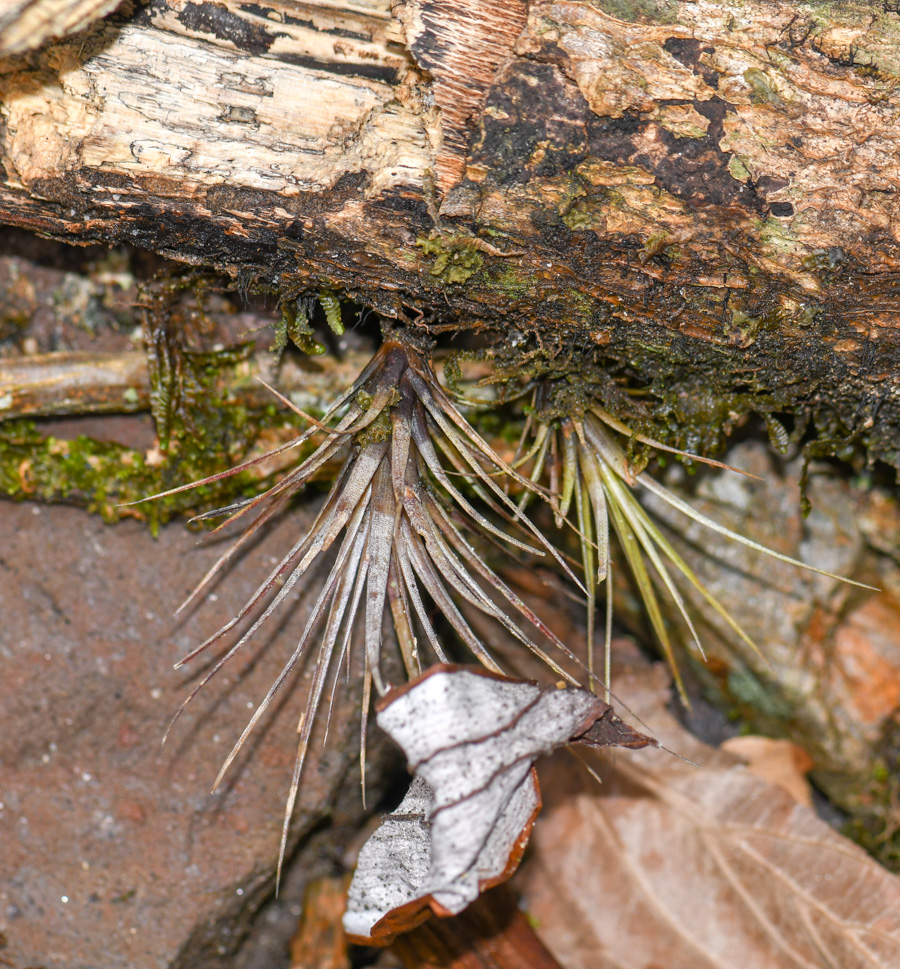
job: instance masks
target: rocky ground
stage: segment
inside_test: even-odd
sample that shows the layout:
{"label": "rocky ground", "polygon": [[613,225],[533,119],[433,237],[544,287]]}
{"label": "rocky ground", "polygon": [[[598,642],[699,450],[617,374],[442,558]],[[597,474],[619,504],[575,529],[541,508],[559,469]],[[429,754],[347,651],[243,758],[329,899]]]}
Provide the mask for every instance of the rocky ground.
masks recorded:
{"label": "rocky ground", "polygon": [[[235,949],[262,901],[271,893],[298,710],[292,695],[258,734],[217,795],[207,793],[222,760],[280,665],[310,606],[302,594],[289,618],[201,694],[176,727],[164,750],[159,744],[169,720],[197,677],[198,666],[176,672],[173,663],[236,611],[277,554],[291,542],[294,532],[272,534],[242,561],[206,604],[179,623],[170,616],[217,554],[217,545],[196,548],[197,537],[179,523],[164,527],[154,539],[145,524],[127,520],[111,527],[75,508],[5,503],[0,506],[0,655],[4,671],[0,681],[2,787],[0,815],[0,922],[8,965],[49,969],[152,969],[217,966]],[[361,815],[357,777],[347,767],[355,758],[357,693],[339,695],[329,748],[316,747],[304,781],[293,829],[293,844],[317,829],[331,832],[310,847],[300,867],[325,869]],[[302,891],[302,878],[293,878],[286,912]],[[278,909],[268,911],[268,922],[278,921]]]}

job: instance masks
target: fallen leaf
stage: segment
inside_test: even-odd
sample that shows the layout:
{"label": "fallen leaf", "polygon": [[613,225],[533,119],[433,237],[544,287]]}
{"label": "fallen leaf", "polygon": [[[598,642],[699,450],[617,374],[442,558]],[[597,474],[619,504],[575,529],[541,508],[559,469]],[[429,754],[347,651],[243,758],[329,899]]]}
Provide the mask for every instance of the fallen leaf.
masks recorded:
{"label": "fallen leaf", "polygon": [[361,849],[344,919],[345,930],[355,942],[386,944],[433,913],[445,916],[460,913],[483,890],[509,878],[519,863],[541,803],[533,763],[538,756],[586,735],[586,744],[646,746],[655,742],[633,730],[612,714],[612,708],[587,690],[546,688],[475,669],[437,665],[404,687],[392,691],[383,699],[375,720],[403,749],[414,777],[405,799]]}
{"label": "fallen leaf", "polygon": [[751,735],[730,738],[721,744],[721,748],[736,755],[746,762],[749,770],[756,775],[782,788],[796,800],[808,807],[812,807],[812,792],[805,775],[815,766],[807,750],[787,740]]}
{"label": "fallen leaf", "polygon": [[664,707],[671,696],[658,666],[616,673],[617,693],[666,746],[706,765],[701,769],[660,751],[587,755],[602,785],[571,759],[558,754],[540,774],[549,799],[528,860],[516,879],[544,941],[566,969],[820,969],[896,969],[900,964],[900,881],[778,786],[760,778],[726,752],[706,746],[682,729]]}

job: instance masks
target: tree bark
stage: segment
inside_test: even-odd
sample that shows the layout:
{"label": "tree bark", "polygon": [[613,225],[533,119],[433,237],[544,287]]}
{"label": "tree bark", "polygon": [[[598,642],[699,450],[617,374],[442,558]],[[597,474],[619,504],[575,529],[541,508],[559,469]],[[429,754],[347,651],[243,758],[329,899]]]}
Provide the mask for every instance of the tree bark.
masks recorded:
{"label": "tree bark", "polygon": [[509,363],[553,359],[558,370],[581,368],[588,354],[649,387],[655,415],[680,426],[676,439],[711,451],[730,420],[752,410],[812,417],[823,448],[834,453],[855,444],[900,468],[900,230],[898,224],[900,21],[896,4],[862,0],[838,4],[766,0],[411,0],[317,0],[305,3],[155,0],[32,53],[1,61],[0,220],[71,241],[127,242],[233,274],[241,283],[273,286],[287,299],[306,289],[332,288],[385,314],[437,330],[472,327],[503,333]]}

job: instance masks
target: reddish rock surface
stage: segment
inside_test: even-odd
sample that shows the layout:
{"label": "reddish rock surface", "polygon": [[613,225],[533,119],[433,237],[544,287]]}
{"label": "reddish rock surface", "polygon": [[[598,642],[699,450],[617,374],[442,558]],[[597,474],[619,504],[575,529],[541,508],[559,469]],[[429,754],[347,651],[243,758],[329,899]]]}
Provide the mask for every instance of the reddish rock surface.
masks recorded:
{"label": "reddish rock surface", "polygon": [[[285,701],[215,797],[207,794],[223,758],[289,652],[312,602],[302,595],[288,620],[273,619],[273,629],[207,687],[177,725],[165,749],[159,748],[164,729],[197,674],[198,664],[176,673],[172,663],[234,614],[302,525],[297,513],[247,555],[214,590],[218,600],[205,603],[179,625],[169,617],[223,545],[196,549],[197,538],[176,522],[154,539],[140,523],[125,521],[111,528],[75,509],[0,502],[0,707],[3,727],[0,737],[0,930],[7,939],[1,957],[18,969],[151,969],[220,966],[271,889],[303,690],[287,690]],[[357,752],[358,690],[341,691],[327,748],[314,745],[292,831],[295,840],[328,813],[342,779],[351,788]],[[358,793],[345,799],[358,810]]]}

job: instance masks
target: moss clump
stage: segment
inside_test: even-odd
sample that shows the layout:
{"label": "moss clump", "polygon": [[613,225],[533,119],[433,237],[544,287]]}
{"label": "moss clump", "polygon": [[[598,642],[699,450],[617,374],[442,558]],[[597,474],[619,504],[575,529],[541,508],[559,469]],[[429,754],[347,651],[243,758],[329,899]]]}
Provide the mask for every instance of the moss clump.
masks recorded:
{"label": "moss clump", "polygon": [[476,240],[469,235],[445,233],[434,231],[428,236],[418,238],[416,243],[426,255],[435,257],[429,271],[432,276],[439,276],[447,284],[463,284],[483,267],[484,261],[478,250]]}
{"label": "moss clump", "polygon": [[143,497],[140,488],[148,484],[153,475],[144,454],[118,444],[102,442],[81,436],[70,442],[42,435],[31,421],[11,421],[0,425],[0,492],[11,498],[22,499],[28,498],[51,502],[66,501],[85,505],[108,521],[115,521],[120,515],[117,503]]}
{"label": "moss clump", "polygon": [[[180,278],[151,294],[149,310],[144,329],[151,380],[150,400],[159,444],[146,453],[117,443],[99,441],[82,435],[68,441],[45,435],[34,421],[12,420],[0,423],[0,493],[10,498],[78,504],[112,522],[125,515],[147,520],[153,529],[174,515],[197,512],[229,504],[236,498],[255,494],[261,485],[260,474],[241,473],[211,484],[132,507],[121,506],[227,470],[241,462],[259,439],[285,429],[288,434],[303,423],[299,417],[279,411],[274,403],[252,409],[234,400],[233,394],[250,380],[249,344],[223,349],[193,349],[185,345],[185,328],[173,309],[173,299],[187,288]],[[296,309],[292,325],[296,330]],[[195,315],[185,314],[192,323]]]}
{"label": "moss clump", "polygon": [[595,4],[604,12],[617,19],[629,22],[643,22],[659,24],[669,24],[677,22],[677,10],[678,6],[676,0],[594,0]]}
{"label": "moss clump", "polygon": [[[386,405],[373,422],[355,436],[354,440],[361,448],[373,443],[389,440],[392,434],[392,423],[390,411],[401,399],[399,391],[394,387],[389,396]],[[371,394],[361,390],[357,395],[356,401],[364,413],[368,411],[374,400]]]}
{"label": "moss clump", "polygon": [[323,355],[326,351],[326,347],[316,341],[315,334],[310,322],[312,306],[312,299],[302,297],[295,300],[286,300],[281,307],[281,316],[275,325],[275,341],[272,349],[278,361],[289,342],[308,355]]}
{"label": "moss clump", "polygon": [[498,272],[492,276],[492,285],[501,292],[511,301],[525,298],[531,290],[531,285],[519,269],[507,264]]}
{"label": "moss clump", "polygon": [[325,289],[319,292],[319,301],[325,314],[327,323],[334,334],[340,336],[344,334],[344,327],[342,317],[341,303],[339,297],[329,289]]}
{"label": "moss clump", "polygon": [[569,207],[561,217],[563,222],[573,231],[585,231],[604,224],[605,220],[599,208],[598,199],[577,198]]}
{"label": "moss clump", "polygon": [[121,506],[180,485],[228,470],[244,456],[260,434],[294,424],[273,407],[252,415],[247,409],[233,405],[224,409],[231,438],[229,446],[207,450],[202,440],[180,432],[167,454],[154,450],[147,453],[113,442],[107,442],[81,435],[69,441],[42,434],[33,421],[11,421],[0,424],[0,494],[12,499],[74,504],[98,514],[107,522],[114,522],[125,516],[147,520],[154,532],[160,524],[179,514],[192,514],[227,504],[237,498],[255,495],[263,484],[258,477],[245,472],[215,483],[131,507]]}

